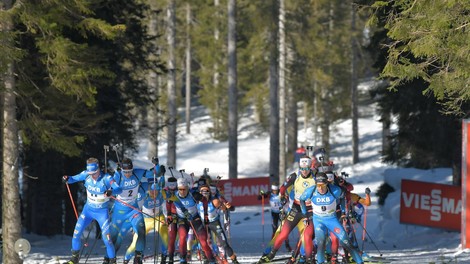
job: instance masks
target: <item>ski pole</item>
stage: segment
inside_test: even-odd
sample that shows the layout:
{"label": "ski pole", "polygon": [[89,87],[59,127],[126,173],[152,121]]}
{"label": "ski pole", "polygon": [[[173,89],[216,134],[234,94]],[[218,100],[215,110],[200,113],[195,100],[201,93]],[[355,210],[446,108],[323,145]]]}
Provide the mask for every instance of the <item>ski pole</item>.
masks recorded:
{"label": "ski pole", "polygon": [[[65,183],[68,191],[69,196],[74,212],[76,216],[77,222],[78,220],[78,213],[72,196],[70,188],[68,183],[67,182]],[[85,247],[88,247],[88,243],[86,242],[88,238],[89,237],[87,237],[84,244]],[[80,256],[81,254],[83,252],[80,252]]]}
{"label": "ski pole", "polygon": [[[113,196],[110,196],[110,198],[121,203],[126,206],[130,208],[147,216],[151,218],[154,216],[148,214],[133,206],[128,203],[125,202],[120,199]],[[159,219],[157,220],[162,223],[164,223]]]}
{"label": "ski pole", "polygon": [[264,249],[265,244],[264,246],[264,238],[265,240],[264,233],[264,203],[265,199],[264,198],[264,194],[262,194],[262,222],[261,220],[262,228],[262,246]]}
{"label": "ski pole", "polygon": [[366,236],[365,230],[367,223],[367,207],[364,207],[364,225],[362,237],[362,251],[364,251],[365,240]]}
{"label": "ski pole", "polygon": [[105,158],[104,162],[105,168],[104,167],[105,173],[106,175],[107,173],[107,152],[109,152],[109,146],[105,145],[104,146],[104,150]]}
{"label": "ski pole", "polygon": [[299,252],[300,254],[300,249],[302,241],[303,241],[304,233],[306,229],[306,227],[305,226],[301,233],[299,237],[299,241],[298,241],[295,249],[292,253],[291,258],[289,259],[287,263],[290,264],[295,263],[296,258],[297,259]]}
{"label": "ski pole", "polygon": [[[160,236],[160,222],[159,222],[157,227],[156,222],[156,215],[155,208],[153,209],[154,215],[153,223],[154,231],[154,264],[158,261],[157,249],[159,245],[159,241],[160,241],[157,236],[157,229]],[[159,161],[157,157],[152,157],[152,161],[154,164],[154,169],[153,178],[155,186],[155,190],[157,185],[156,178],[157,171],[156,170],[156,165],[159,164]],[[157,195],[154,195],[153,202],[155,207],[156,203]],[[158,218],[160,219],[160,209],[159,212]]]}
{"label": "ski pole", "polygon": [[112,148],[116,155],[117,161],[118,161],[118,165],[121,166],[121,164],[117,150],[117,149],[119,146],[119,144],[117,144],[112,147]]}
{"label": "ski pole", "polygon": [[70,188],[68,183],[67,182],[65,183],[67,188],[71,203],[75,213],[76,217],[77,221],[78,219],[78,213],[76,208],[75,205],[71,192]]}
{"label": "ski pole", "polygon": [[362,224],[362,223],[359,222],[359,223],[369,238],[374,246],[379,253],[381,257],[382,255],[382,254],[378,248],[376,244],[370,235]]}
{"label": "ski pole", "polygon": [[[170,170],[171,176],[175,178],[173,172],[173,168],[174,167],[170,166],[167,168]],[[183,179],[183,176],[182,177]]]}

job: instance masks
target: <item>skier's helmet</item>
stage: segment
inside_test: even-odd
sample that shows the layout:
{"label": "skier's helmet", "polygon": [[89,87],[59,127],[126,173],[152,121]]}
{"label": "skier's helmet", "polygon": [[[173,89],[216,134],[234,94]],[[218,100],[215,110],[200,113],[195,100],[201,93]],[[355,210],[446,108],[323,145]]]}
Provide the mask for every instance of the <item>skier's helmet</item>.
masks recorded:
{"label": "skier's helmet", "polygon": [[175,190],[177,187],[177,179],[174,177],[170,177],[169,179],[168,177],[167,187],[171,190]]}
{"label": "skier's helmet", "polygon": [[189,185],[188,181],[184,178],[179,178],[177,181],[177,185],[178,189],[183,188],[188,188],[189,186]]}
{"label": "skier's helmet", "polygon": [[87,164],[86,169],[87,174],[92,175],[98,172],[99,170],[99,164],[98,159],[94,158],[90,158],[87,160]]}
{"label": "skier's helmet", "polygon": [[122,161],[122,166],[120,167],[124,170],[131,170],[133,169],[133,165],[132,160],[128,158],[124,158]]}
{"label": "skier's helmet", "polygon": [[311,159],[307,156],[302,156],[304,157],[300,158],[299,163],[299,168],[310,169],[311,163]]}
{"label": "skier's helmet", "polygon": [[318,172],[315,177],[315,181],[317,185],[322,184],[327,184],[328,182],[328,177],[325,173],[321,172]]}

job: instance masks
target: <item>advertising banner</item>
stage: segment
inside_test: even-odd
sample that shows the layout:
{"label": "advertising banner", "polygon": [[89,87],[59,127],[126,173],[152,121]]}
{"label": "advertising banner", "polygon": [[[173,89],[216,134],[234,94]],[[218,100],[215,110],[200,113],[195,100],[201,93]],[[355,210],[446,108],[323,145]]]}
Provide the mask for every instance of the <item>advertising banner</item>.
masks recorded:
{"label": "advertising banner", "polygon": [[424,182],[403,179],[401,183],[400,214],[400,222],[405,223],[460,231],[461,225],[461,211],[462,207],[461,192],[461,187],[449,185]]}
{"label": "advertising banner", "polygon": [[232,205],[236,206],[259,205],[262,203],[257,198],[261,190],[267,191],[270,190],[270,186],[269,177],[256,177],[258,178],[235,179],[224,180],[220,180],[218,186],[224,196]]}
{"label": "advertising banner", "polygon": [[462,121],[462,175],[462,180],[461,182],[462,186],[461,191],[462,203],[463,209],[462,207],[461,230],[461,240],[462,248],[470,248],[470,201],[469,197],[470,193],[470,120],[467,119]]}

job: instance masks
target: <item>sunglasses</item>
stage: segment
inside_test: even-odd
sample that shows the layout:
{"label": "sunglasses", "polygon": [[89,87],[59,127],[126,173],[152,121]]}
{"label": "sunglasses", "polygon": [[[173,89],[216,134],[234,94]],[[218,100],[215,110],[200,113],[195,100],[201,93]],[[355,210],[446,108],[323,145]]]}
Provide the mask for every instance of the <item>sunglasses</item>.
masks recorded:
{"label": "sunglasses", "polygon": [[308,171],[311,169],[309,168],[301,168],[298,170],[303,171]]}
{"label": "sunglasses", "polygon": [[187,189],[185,188],[178,188],[179,191],[185,191]]}
{"label": "sunglasses", "polygon": [[132,169],[130,170],[123,170],[121,171],[125,174],[130,174],[134,171]]}

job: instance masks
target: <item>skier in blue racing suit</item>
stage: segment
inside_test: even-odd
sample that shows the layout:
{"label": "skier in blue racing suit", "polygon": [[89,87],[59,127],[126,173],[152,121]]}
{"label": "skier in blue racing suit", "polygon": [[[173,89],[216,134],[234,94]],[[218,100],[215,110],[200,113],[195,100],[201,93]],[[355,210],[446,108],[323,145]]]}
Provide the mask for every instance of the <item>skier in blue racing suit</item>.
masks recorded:
{"label": "skier in blue racing suit", "polygon": [[73,176],[64,175],[63,178],[64,183],[69,184],[83,181],[87,192],[87,200],[81,213],[77,220],[72,240],[72,258],[64,264],[77,264],[79,261],[79,257],[81,245],[81,236],[86,227],[94,220],[98,222],[100,226],[102,234],[102,239],[106,247],[106,252],[110,259],[110,263],[116,264],[115,248],[109,236],[110,226],[109,209],[108,211],[109,199],[112,193],[117,194],[122,193],[122,189],[116,183],[111,176],[100,171],[98,159],[90,157],[87,161],[87,169],[78,174]]}
{"label": "skier in blue racing suit", "polygon": [[[317,263],[321,264],[326,263],[325,256],[325,247],[327,235],[331,232],[337,237],[343,247],[348,250],[356,263],[359,264],[363,264],[362,258],[358,251],[356,250],[349,239],[348,235],[337,217],[336,212],[337,205],[343,193],[340,187],[328,183],[328,176],[323,172],[318,172],[315,177],[316,185],[312,186],[305,190],[300,199],[302,213],[307,215],[307,218],[303,220],[308,223],[304,233],[304,240],[313,239],[313,231],[314,233],[317,244]],[[312,212],[307,212],[307,207],[305,204],[306,200],[311,201],[312,208]],[[311,224],[313,219],[313,225]]]}

